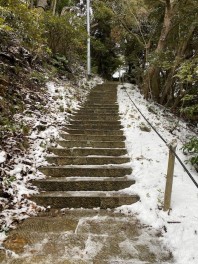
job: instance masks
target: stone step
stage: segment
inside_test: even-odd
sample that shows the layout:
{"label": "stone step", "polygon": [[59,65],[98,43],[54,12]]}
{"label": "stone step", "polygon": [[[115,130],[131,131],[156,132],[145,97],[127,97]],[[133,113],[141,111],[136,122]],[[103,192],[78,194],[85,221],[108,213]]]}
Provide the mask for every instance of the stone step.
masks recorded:
{"label": "stone step", "polygon": [[118,111],[119,110],[106,110],[102,109],[102,110],[92,108],[91,110],[89,109],[82,109],[84,108],[81,109],[77,112],[73,112],[73,115],[74,113],[77,117],[78,114],[83,115],[91,116],[93,115],[97,116],[98,115],[115,115],[119,116]]}
{"label": "stone step", "polygon": [[85,120],[100,121],[98,120],[109,121],[120,121],[120,119],[119,115],[105,114],[92,114],[90,115],[86,114],[81,113],[71,116],[72,120],[72,121],[83,120],[83,121]]}
{"label": "stone step", "polygon": [[91,102],[88,102],[87,101],[81,106],[84,107],[89,107],[93,108],[93,107],[97,108],[96,107],[100,109],[100,108],[111,109],[119,109],[119,107],[118,103],[105,103],[107,104],[103,103],[98,103],[100,102],[96,103],[89,101]]}
{"label": "stone step", "polygon": [[91,111],[95,110],[96,111],[100,111],[113,112],[118,113],[119,109],[118,106],[105,107],[103,104],[101,107],[98,107],[94,105],[83,105],[79,108],[77,109],[80,110],[87,110]]}
{"label": "stone step", "polygon": [[91,93],[88,94],[88,97],[99,97],[103,98],[107,96],[111,96],[110,99],[113,95],[117,100],[117,91],[109,91],[111,90],[107,91],[103,90],[103,92],[95,90],[92,90]]}
{"label": "stone step", "polygon": [[45,207],[49,206],[52,208],[94,208],[99,207],[102,209],[113,208],[118,207],[124,205],[129,205],[139,201],[139,197],[136,195],[130,195],[120,192],[112,192],[98,191],[90,192],[92,191],[87,192],[83,191],[73,192],[72,191],[68,192],[47,192],[41,193],[32,197],[32,200],[38,204]]}
{"label": "stone step", "polygon": [[85,105],[87,103],[96,104],[100,106],[103,105],[107,106],[118,105],[118,104],[117,100],[113,99],[113,100],[109,98],[107,101],[105,98],[95,99],[99,101],[97,102],[96,102],[92,99],[87,98],[87,101],[84,102]]}
{"label": "stone step", "polygon": [[117,87],[115,87],[115,84],[114,85],[115,88],[113,90],[112,87],[106,85],[105,87],[104,84],[99,84],[101,85],[97,85],[94,89],[91,90],[90,94],[98,93],[102,94],[104,93],[108,93],[117,94]]}
{"label": "stone step", "polygon": [[[91,231],[95,236],[96,234],[100,237],[107,233],[111,236],[113,230],[114,232],[116,228],[114,239],[118,237],[118,233],[122,230],[124,226],[129,232],[130,236],[134,234],[135,241],[137,241],[137,219],[130,216],[127,216],[113,210],[97,210],[97,218],[96,215],[96,211],[91,209],[84,210],[80,209],[71,210],[68,208],[63,210],[63,211],[55,209],[43,211],[39,213],[39,217],[28,217],[25,221],[21,222],[19,226],[15,229],[11,231],[14,235],[12,240],[16,239],[17,232],[20,232],[20,238],[23,237],[25,241],[29,240],[32,245],[34,239],[35,244],[42,240],[47,232],[49,235],[54,234],[60,234],[63,240],[62,242],[58,241],[60,243],[64,245],[65,241],[65,236],[63,236],[63,233],[70,231],[73,240],[75,236],[77,246],[79,243],[79,238],[84,239],[83,235],[87,234],[88,236]],[[28,262],[27,260],[26,264],[51,264],[47,261],[41,262]],[[47,257],[48,256],[47,260],[49,260],[49,252],[47,247],[46,251]],[[67,262],[61,262],[63,264],[71,264],[71,259]],[[18,261],[14,262],[8,264],[22,264]],[[72,260],[72,264],[84,264],[81,262],[73,262]],[[121,242],[123,239],[123,232],[119,233],[121,237]],[[78,233],[77,231],[74,237],[74,232],[78,226]],[[35,239],[35,235],[37,238],[39,235],[39,239]],[[61,264],[56,261],[55,264]],[[49,240],[53,239],[49,236]],[[41,251],[42,253],[43,248],[42,246]],[[87,240],[83,240],[83,243]],[[80,235],[78,238],[77,234]],[[57,251],[59,254],[59,249]],[[33,250],[33,255],[35,252]],[[99,264],[102,262],[97,262]],[[57,239],[57,236],[54,237]]]}
{"label": "stone step", "polygon": [[101,99],[90,99],[92,100],[88,100],[82,105],[90,105],[88,104],[92,105],[107,106],[105,105],[110,106],[108,105],[113,106],[118,106],[118,104],[116,100],[113,100],[109,101],[111,100],[106,101]]}
{"label": "stone step", "polygon": [[105,90],[101,91],[103,90],[97,90],[93,89],[88,95],[88,96],[92,96],[103,97],[110,95],[111,96],[115,96],[113,97],[117,98],[117,91]]}
{"label": "stone step", "polygon": [[84,114],[82,115],[87,114],[92,115],[94,113],[96,115],[101,114],[114,115],[118,115],[119,117],[119,110],[117,109],[112,109],[100,108],[100,109],[93,107],[81,107],[83,108],[79,108],[77,113],[76,111],[74,114]]}
{"label": "stone step", "polygon": [[70,140],[60,140],[56,142],[61,146],[65,148],[80,147],[88,147],[105,148],[123,148],[125,147],[125,143],[120,141],[119,142],[105,141],[96,141],[86,140],[82,141]]}
{"label": "stone step", "polygon": [[71,117],[76,117],[76,116],[78,117],[80,115],[84,116],[88,116],[89,118],[89,114],[91,115],[90,118],[93,116],[94,113],[94,116],[100,116],[104,117],[104,112],[107,117],[114,116],[115,118],[120,117],[120,116],[117,110],[113,111],[107,111],[107,110],[105,111],[97,109],[93,109],[93,111],[89,111],[85,110],[82,109],[84,108],[80,109],[72,114]]}
{"label": "stone step", "polygon": [[109,93],[96,93],[92,92],[86,97],[89,98],[99,98],[103,100],[109,100],[107,99],[111,100],[114,99],[116,100],[117,98],[116,93],[112,92],[114,93],[107,92]]}
{"label": "stone step", "polygon": [[117,102],[117,95],[114,94],[116,93],[107,93],[103,94],[96,92],[98,93],[91,93],[87,96],[87,100],[103,100],[109,102],[113,101]]}
{"label": "stone step", "polygon": [[96,97],[107,98],[107,96],[112,96],[110,97],[111,99],[113,95],[117,100],[117,91],[112,91],[108,90],[108,91],[103,90],[102,92],[98,90],[99,91],[95,90],[92,90],[88,95],[88,97]]}
{"label": "stone step", "polygon": [[105,95],[101,96],[102,95],[96,95],[92,94],[94,95],[90,95],[87,97],[87,101],[94,102],[99,101],[97,102],[101,103],[105,102],[105,104],[118,103],[117,100],[116,96],[111,94],[107,95],[109,96]]}
{"label": "stone step", "polygon": [[76,129],[72,127],[73,128],[66,127],[68,128],[62,128],[62,131],[66,132],[70,134],[78,134],[95,135],[103,135],[108,136],[112,135],[121,136],[123,135],[123,131],[121,130],[112,130],[104,129],[106,130],[92,129],[84,129],[82,128]]}
{"label": "stone step", "polygon": [[118,103],[117,100],[117,98],[115,96],[111,95],[106,96],[106,95],[103,97],[95,95],[93,96],[88,96],[87,101],[88,102],[92,102],[96,103],[94,102],[101,103],[110,104],[114,103]]}
{"label": "stone step", "polygon": [[96,97],[88,97],[86,103],[85,101],[85,105],[87,103],[92,103],[96,104],[94,103],[101,104],[110,105],[115,104],[117,105],[118,104],[117,100],[118,99],[112,96],[107,98],[98,97],[94,96]]}
{"label": "stone step", "polygon": [[101,102],[102,101],[96,102],[95,102],[92,100],[88,100],[86,101],[85,101],[83,105],[88,105],[86,104],[94,105],[100,107],[119,107],[118,102],[114,101],[115,102],[111,102],[109,99],[107,103]]}
{"label": "stone step", "polygon": [[116,95],[117,93],[117,88],[116,88],[112,90],[112,88],[109,89],[105,87],[106,88],[102,87],[99,87],[101,88],[96,89],[98,88],[94,88],[89,94],[100,93],[98,94],[103,95],[107,93],[107,94],[110,93]]}
{"label": "stone step", "polygon": [[92,129],[105,130],[119,130],[123,128],[122,125],[118,124],[110,124],[106,123],[108,124],[102,123],[104,124],[96,123],[86,123],[86,121],[84,122],[72,123],[65,126],[72,129],[90,129],[94,128]]}
{"label": "stone step", "polygon": [[78,109],[76,110],[79,111],[85,110],[88,111],[97,111],[95,112],[99,111],[99,112],[101,111],[109,113],[108,112],[110,113],[115,112],[113,113],[118,113],[118,109],[119,110],[117,106],[115,107],[116,106],[112,107],[104,107],[104,106],[99,108],[95,106],[88,106],[84,107],[84,105],[82,106]]}
{"label": "stone step", "polygon": [[114,124],[115,125],[107,124],[101,124],[95,123],[97,124],[91,123],[87,124],[83,123],[78,123],[80,124],[70,124],[65,126],[69,129],[89,129],[87,130],[91,129],[106,130],[110,130],[110,132],[112,128],[115,130],[119,130],[123,128],[121,125],[117,124],[118,125]]}
{"label": "stone step", "polygon": [[130,162],[130,158],[128,157],[107,156],[88,157],[79,156],[73,157],[67,156],[69,157],[61,156],[48,156],[50,157],[46,157],[47,161],[52,164],[61,165],[72,165],[70,164],[77,165],[95,165],[114,164],[122,164]]}
{"label": "stone step", "polygon": [[70,134],[62,133],[60,134],[61,138],[68,140],[83,140],[100,141],[124,141],[126,138],[122,135],[118,136],[112,135],[107,136],[103,135],[93,135],[77,134]]}
{"label": "stone step", "polygon": [[82,148],[49,148],[49,151],[59,156],[87,156],[91,155],[108,156],[122,156],[127,154],[127,152],[125,148],[121,149],[122,148],[117,149],[119,148]]}
{"label": "stone step", "polygon": [[70,124],[75,125],[90,125],[94,124],[92,125],[107,126],[120,126],[121,122],[117,120],[115,121],[116,120],[111,121],[101,120],[72,120],[71,119]]}
{"label": "stone step", "polygon": [[43,167],[39,168],[40,171],[47,176],[56,177],[70,177],[74,176],[75,177],[79,176],[84,177],[123,177],[132,173],[132,171],[131,167],[127,166],[117,165],[109,165],[111,166],[105,165],[66,165],[64,166],[51,166]]}
{"label": "stone step", "polygon": [[32,183],[37,186],[40,190],[41,191],[116,191],[130,187],[131,185],[135,183],[135,181],[133,180],[129,180],[125,178],[119,179],[121,178],[96,178],[98,177],[92,178],[89,177],[85,178],[72,178],[61,177],[57,178],[52,178],[40,180],[33,181]]}
{"label": "stone step", "polygon": [[116,98],[117,94],[117,91],[113,90],[115,91],[105,90],[106,89],[101,90],[97,90],[93,89],[88,95],[89,96],[94,96],[104,98],[106,98],[106,96],[111,95],[115,96]]}

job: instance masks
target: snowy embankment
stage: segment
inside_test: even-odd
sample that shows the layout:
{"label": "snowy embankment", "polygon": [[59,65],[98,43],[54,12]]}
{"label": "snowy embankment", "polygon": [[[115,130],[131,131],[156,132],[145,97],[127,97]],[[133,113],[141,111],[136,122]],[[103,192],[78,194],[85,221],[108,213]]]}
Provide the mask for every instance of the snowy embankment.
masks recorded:
{"label": "snowy embankment", "polygon": [[[83,78],[77,83],[75,85],[69,82],[61,82],[57,80],[53,82],[47,82],[44,93],[39,95],[40,97],[45,96],[46,105],[42,105],[38,102],[38,110],[31,111],[31,106],[30,95],[27,94],[30,104],[25,106],[27,107],[22,114],[19,114],[14,117],[16,122],[24,124],[29,127],[30,131],[27,137],[29,146],[28,150],[22,155],[16,153],[14,156],[10,157],[10,155],[0,148],[0,165],[3,181],[4,198],[0,198],[0,204],[2,211],[0,214],[0,224],[1,228],[0,237],[0,242],[5,239],[7,230],[14,228],[16,223],[34,214],[43,209],[28,199],[29,196],[37,192],[37,188],[31,185],[31,180],[37,179],[43,176],[38,170],[38,167],[42,165],[46,165],[45,156],[46,156],[48,147],[55,146],[55,141],[59,136],[60,128],[69,123],[72,112],[79,108],[84,101],[91,88],[102,81],[101,79],[96,77],[88,82]],[[12,159],[12,163],[10,166],[9,162],[10,158]],[[14,140],[13,138],[9,140]]]}
{"label": "snowy embankment", "polygon": [[[169,247],[173,254],[177,264],[198,264],[198,190],[176,159],[175,167],[171,207],[169,213],[162,210],[164,195],[169,149],[165,144],[149,126],[133,105],[121,84],[118,88],[118,99],[122,121],[126,138],[126,146],[132,161],[133,174],[129,176],[136,180],[136,184],[124,190],[129,193],[137,193],[140,197],[140,201],[130,206],[124,206],[120,209],[127,214],[136,214],[142,223],[162,230],[162,239],[165,245]],[[174,130],[174,127],[177,122],[176,117],[169,113],[164,109],[150,102],[145,101],[138,91],[137,87],[129,84],[124,84],[131,98],[150,122],[164,138],[168,142],[177,139],[177,153],[184,163],[188,157],[184,155],[181,149],[183,144],[188,136],[195,135],[192,131],[189,130],[185,122],[180,121]],[[198,175],[191,165],[187,163],[187,168],[198,183]]]}

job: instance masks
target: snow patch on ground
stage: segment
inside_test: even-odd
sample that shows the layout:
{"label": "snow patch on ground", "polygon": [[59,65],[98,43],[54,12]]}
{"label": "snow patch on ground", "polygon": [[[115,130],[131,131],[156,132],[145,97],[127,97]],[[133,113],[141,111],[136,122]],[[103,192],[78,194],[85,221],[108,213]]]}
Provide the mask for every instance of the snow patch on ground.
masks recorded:
{"label": "snow patch on ground", "polygon": [[[177,264],[198,264],[198,190],[195,186],[177,160],[175,166],[171,210],[167,213],[162,210],[163,204],[166,176],[169,150],[165,144],[149,126],[133,105],[121,84],[118,88],[118,98],[120,113],[126,139],[126,146],[132,161],[133,174],[130,177],[136,180],[136,184],[124,190],[128,193],[137,193],[140,197],[140,201],[130,206],[122,206],[121,209],[125,214],[136,214],[141,222],[157,229],[161,229],[163,233],[163,242],[173,253]],[[166,111],[161,107],[151,102],[145,101],[136,86],[128,84],[124,84],[129,95],[138,107],[150,122],[164,138],[168,143],[173,140],[177,140],[177,153],[184,164],[187,158],[181,150],[183,144],[188,137],[194,135],[188,128],[185,122],[176,120],[176,117]],[[191,165],[185,165],[198,183],[198,177],[197,173]],[[177,123],[176,128],[173,129]]]}
{"label": "snow patch on ground", "polygon": [[2,163],[6,161],[6,152],[5,151],[1,151],[0,154],[0,163]]}

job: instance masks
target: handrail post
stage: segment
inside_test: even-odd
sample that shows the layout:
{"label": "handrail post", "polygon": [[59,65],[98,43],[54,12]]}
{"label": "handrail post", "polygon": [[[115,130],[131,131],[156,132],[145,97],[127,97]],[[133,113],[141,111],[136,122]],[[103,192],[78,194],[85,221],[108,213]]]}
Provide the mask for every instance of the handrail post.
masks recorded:
{"label": "handrail post", "polygon": [[169,146],[169,156],[168,165],[166,181],[166,185],[164,199],[164,206],[163,210],[166,211],[168,211],[170,209],[171,201],[172,187],[173,183],[174,163],[175,165],[175,156],[174,152],[176,151],[177,143],[175,142],[171,142]]}

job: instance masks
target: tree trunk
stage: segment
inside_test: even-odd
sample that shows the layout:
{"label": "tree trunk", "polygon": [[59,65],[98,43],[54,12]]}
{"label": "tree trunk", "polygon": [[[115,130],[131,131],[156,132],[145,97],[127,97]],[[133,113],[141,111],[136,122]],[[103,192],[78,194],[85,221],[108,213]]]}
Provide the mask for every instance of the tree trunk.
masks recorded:
{"label": "tree trunk", "polygon": [[174,14],[172,5],[171,5],[170,1],[166,1],[166,5],[164,18],[163,25],[161,33],[156,50],[155,52],[158,53],[163,51],[166,46],[167,38],[171,28],[172,24],[172,19]]}
{"label": "tree trunk", "polygon": [[151,98],[156,101],[158,102],[159,100],[160,91],[159,88],[159,68],[158,68],[153,65],[152,64],[149,68],[147,73],[145,77],[144,76],[143,85],[143,90],[145,99],[147,99]]}
{"label": "tree trunk", "polygon": [[[144,78],[143,83],[143,89],[145,98],[147,99],[150,97],[154,99],[155,101],[159,101],[160,89],[160,81],[159,71],[158,67],[152,64],[151,64]],[[162,30],[161,31],[160,37],[158,41],[157,47],[154,53],[157,56],[164,51],[164,50],[166,46],[168,35],[171,29],[172,23],[173,14],[174,14],[172,5],[171,4],[170,0],[167,0],[166,3],[165,12]]]}
{"label": "tree trunk", "polygon": [[171,91],[174,79],[174,76],[177,69],[179,65],[183,60],[185,56],[184,55],[189,42],[192,36],[195,29],[195,27],[194,22],[191,26],[187,36],[180,44],[178,48],[177,55],[175,59],[173,67],[171,69],[170,73],[169,73],[165,83],[161,98],[160,103],[163,104],[167,103],[167,102],[170,98]]}

